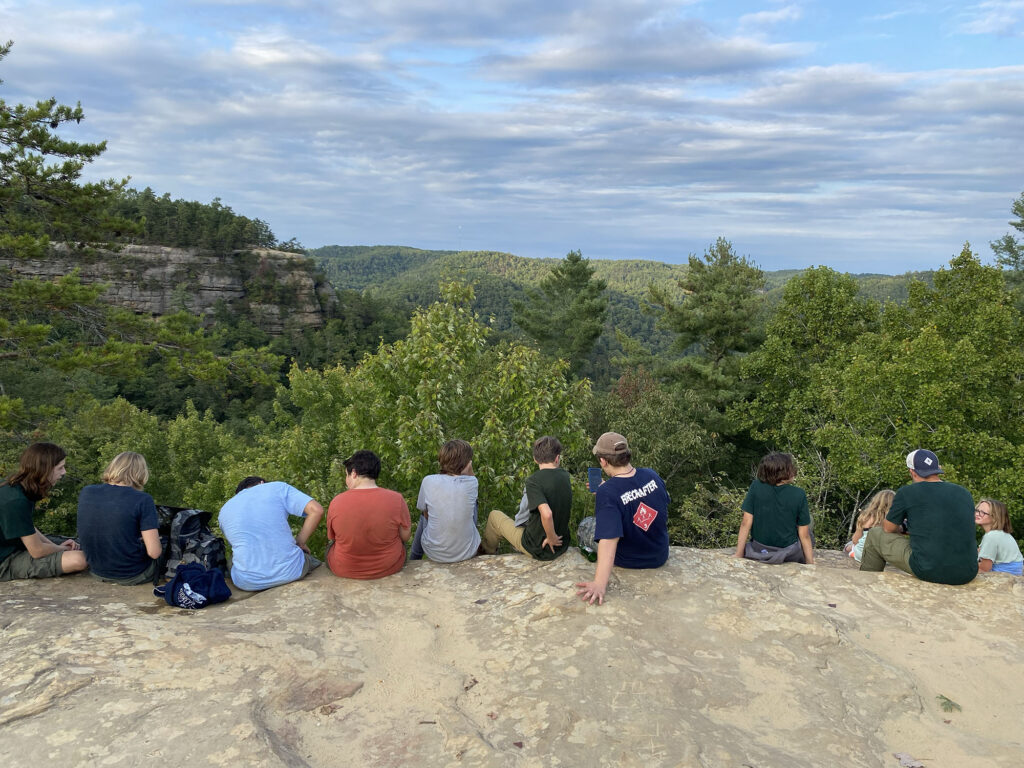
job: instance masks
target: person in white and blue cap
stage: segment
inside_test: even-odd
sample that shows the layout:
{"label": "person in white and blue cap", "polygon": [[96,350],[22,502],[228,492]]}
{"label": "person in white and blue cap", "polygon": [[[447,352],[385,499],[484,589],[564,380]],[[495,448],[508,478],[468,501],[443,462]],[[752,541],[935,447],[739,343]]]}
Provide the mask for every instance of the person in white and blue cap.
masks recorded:
{"label": "person in white and blue cap", "polygon": [[[973,497],[964,487],[941,479],[942,470],[936,455],[931,450],[917,449],[907,454],[906,463],[912,482],[898,490],[881,527],[872,528],[867,532],[860,571],[882,571],[886,564],[891,564],[924,581],[955,585],[964,584],[974,579],[978,572]],[[905,527],[907,535],[899,532]]]}

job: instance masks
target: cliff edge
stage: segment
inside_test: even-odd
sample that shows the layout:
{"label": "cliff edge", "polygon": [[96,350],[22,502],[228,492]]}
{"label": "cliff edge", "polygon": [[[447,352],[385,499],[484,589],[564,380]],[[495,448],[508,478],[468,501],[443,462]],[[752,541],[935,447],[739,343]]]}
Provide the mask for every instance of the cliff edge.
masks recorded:
{"label": "cliff edge", "polygon": [[[1019,716],[1024,706],[1024,579],[987,573],[965,587],[932,586],[897,572],[862,574],[837,553],[821,553],[819,566],[764,566],[712,551],[674,548],[664,569],[615,572],[606,605],[587,607],[575,597],[573,583],[591,576],[594,567],[574,551],[550,564],[515,555],[480,558],[454,565],[412,562],[399,574],[373,583],[338,579],[322,567],[305,581],[253,595],[237,591],[229,603],[194,612],[170,608],[147,587],[116,587],[82,575],[55,580],[0,583],[0,740],[6,766],[173,764],[203,766],[757,766],[899,766],[893,752],[911,756],[928,767],[973,768],[1018,765],[1024,748]],[[959,706],[945,712],[942,696]]]}

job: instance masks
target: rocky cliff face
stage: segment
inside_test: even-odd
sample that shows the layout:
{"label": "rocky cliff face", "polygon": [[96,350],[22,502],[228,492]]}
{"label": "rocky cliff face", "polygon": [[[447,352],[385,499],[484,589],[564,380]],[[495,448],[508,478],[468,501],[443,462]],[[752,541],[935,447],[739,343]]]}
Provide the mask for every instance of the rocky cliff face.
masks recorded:
{"label": "rocky cliff face", "polygon": [[[44,581],[0,583],[0,734],[4,766],[173,764],[204,766],[588,766],[740,768],[897,767],[899,752],[930,768],[1018,766],[1024,748],[1019,716],[1024,706],[1024,579],[988,573],[962,588],[925,584],[898,572],[860,573],[838,554],[819,553],[819,566],[766,566],[708,551],[673,549],[668,565],[655,571],[615,571],[606,605],[587,607],[574,596],[573,583],[591,576],[594,568],[574,551],[548,565],[518,555],[482,558],[455,565],[410,562],[400,574],[375,582],[343,581],[322,568],[305,580],[192,613],[168,607],[146,588],[104,585],[84,575]],[[944,712],[941,695],[960,707]]]}
{"label": "rocky cliff face", "polygon": [[106,299],[137,312],[159,316],[183,310],[200,315],[211,311],[220,300],[230,308],[244,313],[263,329],[274,334],[281,334],[288,324],[298,327],[319,327],[323,324],[326,306],[332,300],[330,288],[316,275],[312,260],[293,253],[262,249],[215,256],[198,250],[146,245],[130,245],[117,252],[102,251],[85,254],[61,246],[55,247],[45,261],[8,259],[0,258],[0,269],[8,268],[17,276],[52,279],[78,269],[82,282],[88,284],[103,283],[109,286]]}

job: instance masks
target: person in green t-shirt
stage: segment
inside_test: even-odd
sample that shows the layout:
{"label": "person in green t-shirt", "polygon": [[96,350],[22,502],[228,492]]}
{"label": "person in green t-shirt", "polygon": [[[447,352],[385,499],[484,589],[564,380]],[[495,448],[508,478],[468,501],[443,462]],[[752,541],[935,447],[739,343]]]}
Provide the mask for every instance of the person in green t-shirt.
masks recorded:
{"label": "person in green t-shirt", "polygon": [[19,579],[54,577],[86,570],[87,560],[76,541],[69,539],[60,544],[55,544],[37,529],[32,519],[36,502],[46,497],[51,489],[65,474],[66,452],[53,443],[33,443],[21,454],[18,470],[5,481],[0,482],[0,581]]}
{"label": "person in green t-shirt", "polygon": [[793,454],[773,452],[763,457],[759,463],[756,474],[742,504],[742,517],[734,556],[770,563],[796,562],[814,565],[813,543],[810,531],[811,521],[806,493],[792,484],[797,474],[797,467]]}
{"label": "person in green t-shirt", "polygon": [[552,560],[564,553],[570,546],[569,522],[572,502],[572,493],[569,473],[560,467],[561,443],[556,437],[544,436],[533,442],[533,457],[538,468],[526,481],[525,506],[530,514],[524,525],[519,525],[500,510],[490,512],[482,539],[481,546],[485,554],[494,554],[502,538],[508,541],[514,549],[540,560]]}
{"label": "person in green t-shirt", "polygon": [[[860,571],[882,571],[887,562],[924,581],[955,585],[964,584],[974,579],[978,571],[973,498],[966,489],[954,483],[942,481],[939,475],[943,473],[936,455],[929,450],[919,449],[907,454],[906,463],[912,482],[898,490],[881,528],[872,528],[867,534]],[[904,523],[909,535],[903,535],[899,532]]]}

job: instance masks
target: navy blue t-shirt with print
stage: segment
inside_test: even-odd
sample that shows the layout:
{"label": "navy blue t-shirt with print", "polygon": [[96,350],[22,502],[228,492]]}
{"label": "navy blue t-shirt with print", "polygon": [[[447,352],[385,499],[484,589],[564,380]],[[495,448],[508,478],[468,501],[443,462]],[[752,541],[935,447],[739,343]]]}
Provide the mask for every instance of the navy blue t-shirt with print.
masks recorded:
{"label": "navy blue t-shirt with print", "polygon": [[667,561],[669,546],[667,524],[669,498],[664,482],[652,469],[636,467],[635,474],[629,477],[610,477],[596,490],[595,509],[596,521],[595,540],[619,538],[614,562],[616,566],[627,568],[658,568]]}
{"label": "navy blue t-shirt with print", "polygon": [[92,573],[110,579],[129,579],[139,575],[149,567],[151,561],[141,537],[142,530],[158,529],[158,518],[153,498],[148,494],[130,487],[105,484],[84,487],[79,495],[77,524],[79,541]]}

